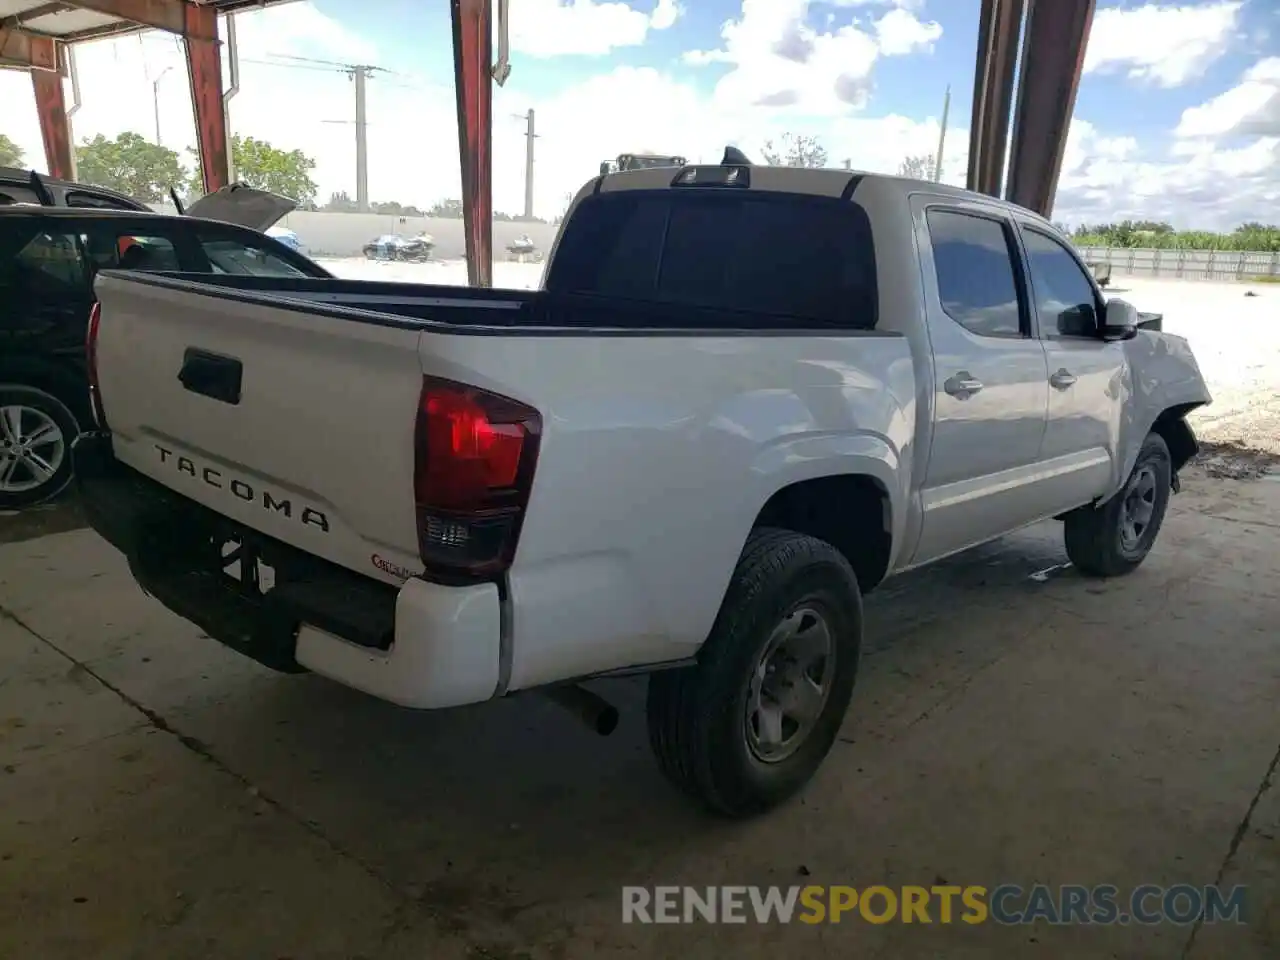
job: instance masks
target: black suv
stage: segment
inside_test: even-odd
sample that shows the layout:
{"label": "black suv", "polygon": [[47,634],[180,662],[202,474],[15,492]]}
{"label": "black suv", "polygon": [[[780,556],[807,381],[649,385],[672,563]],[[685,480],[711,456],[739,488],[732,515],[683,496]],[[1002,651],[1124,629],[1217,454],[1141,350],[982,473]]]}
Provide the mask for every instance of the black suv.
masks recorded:
{"label": "black suv", "polygon": [[85,357],[87,322],[94,302],[93,279],[98,269],[324,278],[332,276],[319,265],[272,238],[242,226],[196,217],[84,206],[36,206],[15,198],[16,203],[0,204],[0,509],[20,508],[42,502],[60,493],[71,478],[70,444],[81,428],[91,424]]}
{"label": "black suv", "polygon": [[0,167],[0,204],[21,203],[96,209],[109,209],[147,212],[152,208],[124,194],[106,188],[41,176],[32,171],[9,167]]}

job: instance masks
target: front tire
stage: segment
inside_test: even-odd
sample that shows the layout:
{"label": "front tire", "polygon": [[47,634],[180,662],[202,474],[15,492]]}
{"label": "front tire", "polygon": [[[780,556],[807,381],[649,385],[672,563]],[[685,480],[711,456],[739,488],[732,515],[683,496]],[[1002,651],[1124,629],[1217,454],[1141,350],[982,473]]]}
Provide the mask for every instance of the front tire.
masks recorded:
{"label": "front tire", "polygon": [[71,444],[79,432],[78,423],[66,405],[49,393],[31,386],[0,386],[0,509],[20,509],[44,502],[64,491],[72,476]]}
{"label": "front tire", "polygon": [[1145,438],[1130,476],[1121,492],[1098,508],[1083,507],[1067,515],[1064,524],[1064,538],[1068,556],[1074,566],[1085,576],[1108,578],[1130,573],[1143,562],[1155,543],[1166,513],[1172,486],[1172,461],[1166,442],[1159,435],[1152,433]]}
{"label": "front tire", "polygon": [[860,656],[862,625],[861,597],[855,574],[844,556],[824,541],[784,530],[758,528],[749,537],[714,625],[694,667],[655,673],[649,679],[647,713],[650,742],[665,777],[715,813],[730,817],[747,817],[764,812],[791,797],[809,781],[832,748],[851,698]]}

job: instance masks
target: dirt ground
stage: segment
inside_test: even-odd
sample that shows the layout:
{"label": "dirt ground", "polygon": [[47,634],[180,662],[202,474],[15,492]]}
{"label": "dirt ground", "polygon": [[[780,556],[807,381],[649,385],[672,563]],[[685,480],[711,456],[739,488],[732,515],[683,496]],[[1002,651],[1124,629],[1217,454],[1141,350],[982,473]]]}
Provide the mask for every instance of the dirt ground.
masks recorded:
{"label": "dirt ground", "polygon": [[[1150,560],[1131,578],[1096,584],[1065,569],[1058,525],[1049,523],[889,585],[868,600],[868,654],[845,732],[816,782],[797,802],[751,824],[722,824],[694,812],[661,781],[643,738],[641,681],[600,685],[624,710],[615,736],[599,739],[537,695],[439,714],[398,710],[312,677],[275,676],[216,645],[139,593],[118,557],[86,530],[0,545],[0,958],[220,958],[576,960],[599,957],[1048,957],[1273,958],[1280,954],[1280,791],[1275,788],[1278,753],[1280,482],[1215,479],[1200,469],[1190,473]],[[620,887],[639,884],[942,884],[1247,884],[1247,925],[1033,927],[843,923],[837,926],[623,925]]]}

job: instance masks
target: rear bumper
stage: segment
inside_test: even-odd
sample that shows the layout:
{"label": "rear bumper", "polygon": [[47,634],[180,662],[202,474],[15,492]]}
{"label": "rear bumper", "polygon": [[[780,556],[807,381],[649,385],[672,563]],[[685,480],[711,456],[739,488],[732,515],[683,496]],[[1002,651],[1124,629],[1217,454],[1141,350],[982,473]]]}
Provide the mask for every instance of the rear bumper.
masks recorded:
{"label": "rear bumper", "polygon": [[[237,525],[136,472],[113,458],[109,434],[82,434],[73,447],[74,468],[84,512],[92,528],[124,555],[139,586],[175,613],[202,628],[212,638],[278,671],[312,671],[384,700],[415,708],[444,708],[492,699],[499,687],[502,625],[500,597],[494,583],[452,588],[412,578],[399,589],[365,577]],[[275,584],[263,592],[229,576],[223,557],[226,541],[235,541],[274,572]]]}

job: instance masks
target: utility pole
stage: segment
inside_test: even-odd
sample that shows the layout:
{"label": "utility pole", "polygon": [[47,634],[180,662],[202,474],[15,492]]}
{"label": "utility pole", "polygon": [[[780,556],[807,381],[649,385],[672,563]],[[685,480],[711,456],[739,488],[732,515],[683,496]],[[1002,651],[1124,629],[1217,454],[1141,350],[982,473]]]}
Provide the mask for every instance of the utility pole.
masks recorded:
{"label": "utility pole", "polygon": [[157,76],[153,82],[153,99],[156,145],[162,145],[161,136],[161,129],[160,114],[158,96],[159,85],[161,80],[173,67],[165,67]]}
{"label": "utility pole", "polygon": [[941,120],[940,136],[935,161],[935,166],[933,178],[934,182],[940,182],[942,168],[951,92],[949,83],[944,96],[944,103]]}
{"label": "utility pole", "polygon": [[371,68],[366,65],[355,65],[352,71],[355,89],[356,176],[357,180],[357,207],[360,212],[368,212],[369,207],[367,169],[366,106],[366,79]]}
{"label": "utility pole", "polygon": [[525,220],[529,221],[533,219],[534,200],[534,165],[535,149],[534,142],[537,135],[535,131],[535,112],[531,107],[526,114],[527,124],[526,139],[525,188],[524,213]]}

